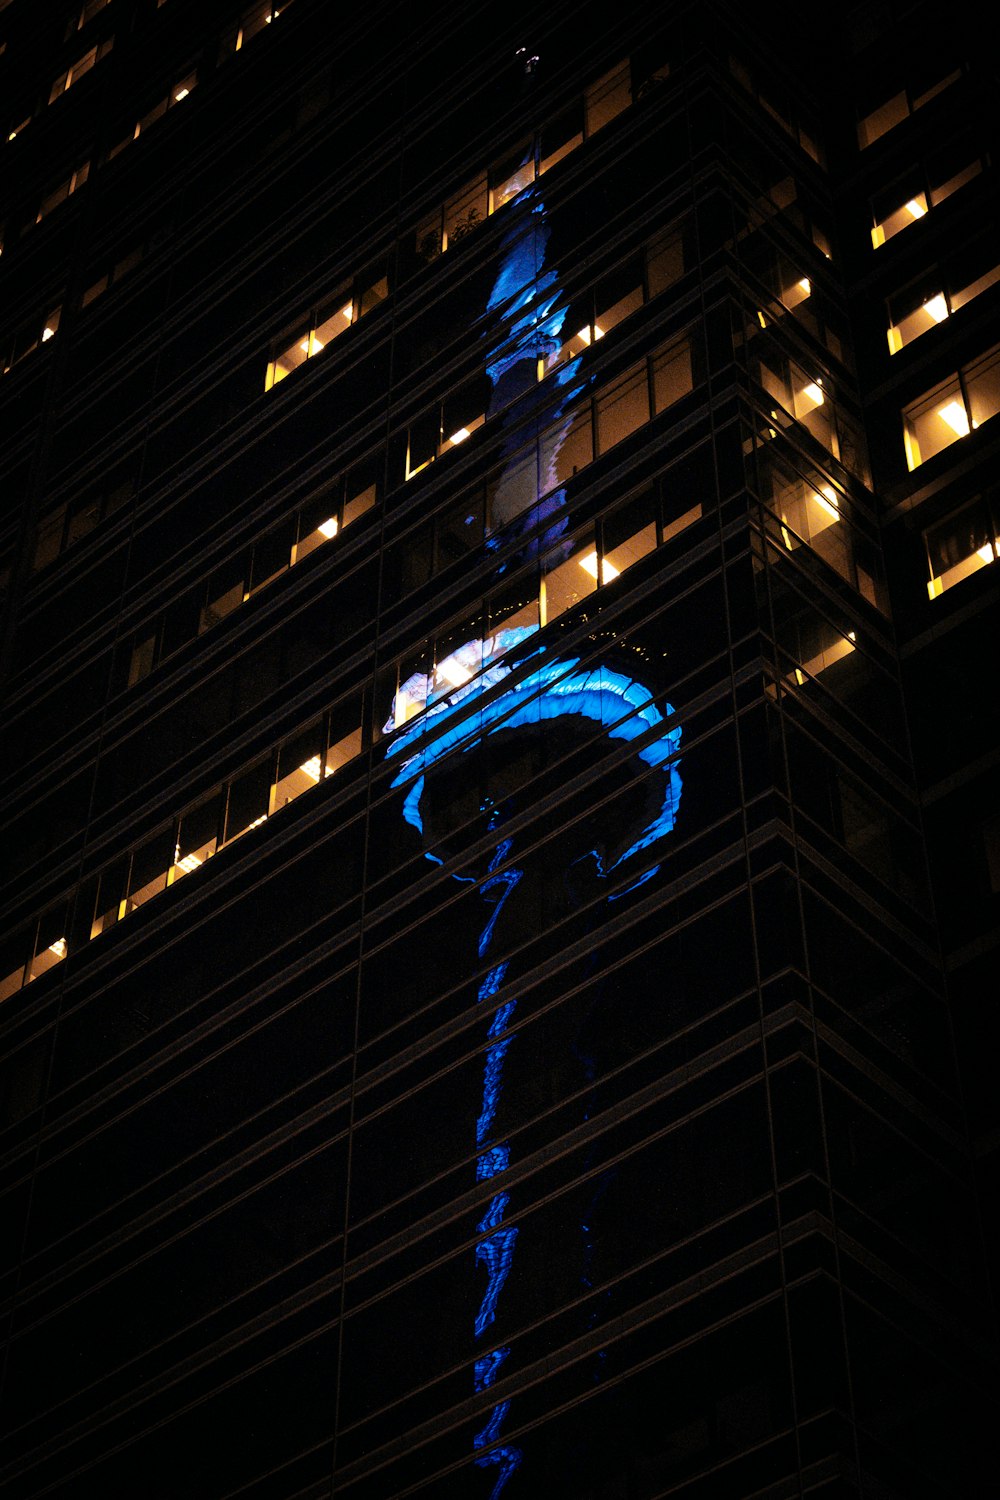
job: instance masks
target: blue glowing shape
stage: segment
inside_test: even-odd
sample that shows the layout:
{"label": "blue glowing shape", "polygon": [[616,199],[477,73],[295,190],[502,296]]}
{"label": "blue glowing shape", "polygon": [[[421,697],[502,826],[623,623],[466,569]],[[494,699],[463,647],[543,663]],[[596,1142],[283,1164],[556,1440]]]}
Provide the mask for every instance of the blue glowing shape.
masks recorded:
{"label": "blue glowing shape", "polygon": [[476,1138],[477,1146],[483,1144],[487,1138],[495,1115],[501,1089],[503,1062],[512,1038],[507,1038],[488,1049],[486,1060],[483,1094],[483,1107],[476,1123]]}
{"label": "blue glowing shape", "polygon": [[495,1441],[499,1436],[499,1429],[510,1405],[509,1401],[502,1401],[495,1406],[485,1426],[474,1438],[474,1446],[483,1447]]}
{"label": "blue glowing shape", "polygon": [[474,1461],[479,1468],[498,1464],[502,1466],[496,1482],[490,1493],[489,1500],[498,1500],[508,1480],[520,1465],[522,1456],[521,1450],[513,1447],[506,1446],[501,1448],[494,1449],[477,1457]]}
{"label": "blue glowing shape", "polygon": [[[496,1144],[485,1151],[477,1158],[476,1173],[478,1181],[487,1181],[506,1170],[509,1164],[509,1146],[505,1144]],[[480,1230],[488,1226],[484,1224],[480,1224]]]}
{"label": "blue glowing shape", "polygon": [[[484,1264],[487,1270],[488,1282],[475,1322],[475,1334],[477,1339],[494,1320],[497,1300],[509,1273],[518,1231],[515,1226],[507,1226],[479,1243],[476,1248],[476,1261]],[[506,1195],[498,1195],[506,1200]]]}
{"label": "blue glowing shape", "polygon": [[495,1349],[477,1359],[475,1363],[475,1389],[477,1393],[489,1388],[495,1381],[499,1368],[510,1353],[510,1346],[503,1346]]}
{"label": "blue glowing shape", "polygon": [[533,188],[525,191],[520,213],[514,220],[501,241],[501,261],[487,305],[489,311],[500,312],[510,321],[507,336],[485,367],[494,387],[509,369],[522,360],[549,356],[560,348],[559,336],[567,309],[557,309],[558,277],[555,270],[543,270],[549,233],[544,204],[539,196],[532,202],[529,194],[538,191]]}
{"label": "blue glowing shape", "polygon": [[[482,674],[431,705],[420,719],[390,744],[386,755],[406,757],[391,785],[395,787],[416,776],[404,799],[403,816],[421,834],[423,830],[420,808],[425,772],[456,750],[467,753],[480,745],[489,734],[573,715],[605,726],[609,738],[636,742],[636,756],[645,764],[664,773],[663,799],[656,815],[602,874],[607,874],[669,833],[675,824],[682,786],[676,759],[682,731],[657,710],[645,686],[605,666],[579,671],[579,658],[556,659],[540,665],[485,702],[484,695],[512,677],[512,669],[502,658],[533,633],[530,628],[519,628],[475,644],[485,665]],[[501,901],[481,939],[480,954],[488,943]],[[656,873],[651,869],[634,882],[630,890]],[[396,703],[386,729],[395,728]],[[509,881],[517,871],[492,879]],[[428,734],[432,728],[438,731],[432,740]]]}
{"label": "blue glowing shape", "polygon": [[[494,909],[479,939],[478,950],[480,958],[484,955],[491,939],[495,924],[506,901],[521,879],[524,872],[518,870],[512,870],[489,877],[481,887],[481,893],[485,898],[488,892],[501,886],[504,888],[503,895],[496,901]],[[502,857],[499,850],[490,865],[491,870],[498,861],[498,856]]]}
{"label": "blue glowing shape", "polygon": [[504,961],[494,967],[488,972],[479,989],[477,996],[478,1001],[492,997],[500,987],[508,967],[508,962]]}

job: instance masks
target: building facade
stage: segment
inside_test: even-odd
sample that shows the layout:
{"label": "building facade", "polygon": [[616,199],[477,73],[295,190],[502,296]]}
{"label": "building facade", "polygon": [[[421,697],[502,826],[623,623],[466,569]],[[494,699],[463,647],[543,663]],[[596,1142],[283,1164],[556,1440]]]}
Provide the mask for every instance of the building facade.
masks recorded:
{"label": "building facade", "polygon": [[5,1496],[384,1497],[964,1497],[990,1493],[988,1436],[999,1390],[992,1290],[998,1129],[991,1067],[1000,857],[995,693],[1000,335],[990,52],[970,30],[926,53],[927,9],[864,5],[820,43],[782,13],[722,5],[372,8],[337,19],[319,0],[208,6],[189,0],[105,0],[39,9],[11,0],[0,11],[6,100],[3,226],[4,869],[0,975],[3,1367],[0,1480]]}

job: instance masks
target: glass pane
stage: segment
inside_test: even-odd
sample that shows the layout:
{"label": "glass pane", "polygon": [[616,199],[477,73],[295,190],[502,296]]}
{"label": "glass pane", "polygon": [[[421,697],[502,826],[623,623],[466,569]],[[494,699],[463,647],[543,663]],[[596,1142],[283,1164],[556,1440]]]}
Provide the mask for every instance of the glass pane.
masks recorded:
{"label": "glass pane", "polygon": [[215,789],[210,795],[182,816],[177,834],[171,878],[176,881],[200,866],[216,852],[222,806],[220,789]]}
{"label": "glass pane", "polygon": [[64,505],[42,520],[38,529],[32,566],[36,571],[50,563],[57,557],[61,549],[66,510]]}
{"label": "glass pane", "polygon": [[901,91],[869,114],[860,123],[858,129],[859,144],[863,148],[869,145],[908,116],[908,108],[905,91]]}
{"label": "glass pane", "polygon": [[127,686],[131,688],[151,672],[155,663],[156,647],[156,635],[152,634],[145,637],[134,644],[130,658]]}
{"label": "glass pane", "polygon": [[247,569],[246,559],[241,557],[231,561],[211,575],[207,588],[207,600],[201,611],[199,623],[199,634],[217,624],[243,602]]}
{"label": "glass pane", "polygon": [[129,878],[127,910],[131,911],[165,888],[174,853],[173,825],[169,825],[160,830],[149,840],[133,852],[132,865]]}
{"label": "glass pane", "polygon": [[31,940],[29,931],[23,930],[0,945],[0,1002],[21,988],[25,976]]}
{"label": "glass pane", "polygon": [[943,383],[904,411],[904,444],[908,468],[912,470],[970,431],[968,416],[957,376]]}
{"label": "glass pane", "polygon": [[358,297],[358,316],[362,317],[389,297],[389,286],[388,277],[384,274],[370,273],[366,277],[361,279]]}
{"label": "glass pane", "polygon": [[576,604],[597,588],[597,557],[592,530],[574,539],[570,545],[572,549],[567,558],[565,546],[558,548],[543,561],[539,603],[540,621],[542,627]]}
{"label": "glass pane", "polygon": [[447,200],[444,206],[444,248],[448,248],[458,243],[486,218],[488,203],[486,173],[481,173]]}
{"label": "glass pane", "polygon": [[113,925],[123,913],[123,905],[127,892],[130,857],[126,854],[100,873],[95,913],[90,935],[92,939]]}
{"label": "glass pane", "polygon": [[653,363],[654,411],[660,413],[693,389],[692,365],[690,348],[686,339],[680,343],[673,345],[655,355]]}
{"label": "glass pane", "polygon": [[272,360],[269,365],[265,384],[268,389],[306,361],[310,352],[310,329],[304,325]]}
{"label": "glass pane", "polygon": [[540,137],[540,148],[539,175],[545,173],[566,155],[583,142],[583,115],[582,102],[577,101],[556,119],[543,127]]}
{"label": "glass pane", "polygon": [[927,196],[923,191],[919,191],[898,208],[887,214],[881,221],[876,223],[871,232],[873,247],[877,248],[909,225],[926,214],[928,210]]}
{"label": "glass pane", "polygon": [[671,285],[683,275],[685,269],[683,239],[681,232],[672,231],[652,243],[647,250],[647,280],[649,297],[653,297]]}
{"label": "glass pane", "polygon": [[278,810],[318,783],[321,778],[322,720],[317,721],[283,743],[279,748],[277,778],[271,790],[270,807],[271,812]]}
{"label": "glass pane", "polygon": [[505,203],[514,197],[534,181],[535,171],[533,142],[529,139],[490,170],[490,212],[495,212]]}
{"label": "glass pane", "polygon": [[64,900],[55,908],[45,914],[40,920],[35,938],[34,951],[27,979],[33,980],[66,958],[67,907]]}
{"label": "glass pane", "polygon": [[539,490],[542,495],[560,485],[591,463],[593,458],[593,437],[591,411],[589,402],[560,422],[551,427],[542,435],[539,465]]}
{"label": "glass pane", "polygon": [[508,525],[536,503],[539,495],[536,452],[533,446],[525,452],[515,457],[489,477],[486,484],[486,526],[487,534],[497,531]]}
{"label": "glass pane", "polygon": [[353,697],[331,710],[327,735],[328,741],[325,764],[325,776],[330,775],[362,752],[362,729],[361,725],[362,705],[360,697]]}
{"label": "glass pane", "polygon": [[340,481],[309,501],[300,511],[298,517],[298,539],[295,546],[293,559],[297,562],[338,534],[340,524],[338,518],[341,484]]}
{"label": "glass pane", "polygon": [[[306,358],[319,352],[350,326],[354,317],[354,306],[349,285],[331,299],[331,304],[318,315],[314,329],[306,342]],[[302,351],[302,341],[297,347]]]}
{"label": "glass pane", "polygon": [[964,371],[972,429],[976,428],[1000,411],[1000,350],[994,349]]}
{"label": "glass pane", "polygon": [[294,518],[290,518],[277,527],[273,528],[254,544],[251,565],[250,593],[256,592],[289,567],[291,562],[295,525]]}
{"label": "glass pane", "polygon": [[601,454],[629,435],[649,420],[649,399],[646,366],[645,360],[599,394],[597,401],[597,450]]}
{"label": "glass pane", "polygon": [[586,90],[586,128],[588,136],[608,123],[631,104],[631,93],[629,63],[624,61],[608,72]]}
{"label": "glass pane", "polygon": [[262,823],[267,819],[271,781],[269,757],[248,770],[230,784],[226,812],[224,843],[229,842]]}
{"label": "glass pane", "polygon": [[984,500],[978,500],[925,533],[930,575],[929,596],[933,598],[971,574],[995,561],[997,556],[997,541],[988,506]]}

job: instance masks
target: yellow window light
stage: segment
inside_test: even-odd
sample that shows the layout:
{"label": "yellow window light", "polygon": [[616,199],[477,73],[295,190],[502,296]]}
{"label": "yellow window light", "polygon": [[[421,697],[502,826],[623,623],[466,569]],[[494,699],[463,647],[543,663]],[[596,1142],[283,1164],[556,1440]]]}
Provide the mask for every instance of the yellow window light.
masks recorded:
{"label": "yellow window light", "polygon": [[937,414],[947,423],[958,436],[967,436],[970,430],[968,416],[963,405],[956,400],[952,400],[943,407],[939,409]]}

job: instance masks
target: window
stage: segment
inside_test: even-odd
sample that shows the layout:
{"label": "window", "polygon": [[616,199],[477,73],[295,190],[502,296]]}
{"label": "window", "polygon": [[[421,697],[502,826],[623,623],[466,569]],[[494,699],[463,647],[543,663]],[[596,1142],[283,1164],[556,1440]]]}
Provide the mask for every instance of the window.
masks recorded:
{"label": "window", "polygon": [[903,178],[897,185],[875,198],[872,203],[873,225],[871,232],[872,246],[877,249],[914,222],[924,217],[930,209],[939,205],[982,171],[982,159],[949,147]]}
{"label": "window", "polygon": [[127,132],[107,153],[107,160],[114,158],[130,143],[146,131],[170,109],[186,100],[197,85],[198,79],[197,71],[193,70],[179,78],[165,95],[127,131]]}
{"label": "window", "polygon": [[608,123],[631,103],[630,65],[626,59],[589,87],[583,99],[577,99],[538,131],[507,152],[486,171],[478,174],[418,224],[415,233],[415,253],[417,262],[428,263],[461,241],[470,231],[513,199],[599,129]]}
{"label": "window", "polygon": [[81,307],[86,307],[104,293],[112,285],[117,283],[140,263],[144,254],[144,247],[140,245],[112,264],[110,268],[90,284],[81,295]]}
{"label": "window", "polygon": [[769,85],[768,96],[761,92],[744,62],[731,55],[728,60],[730,72],[750,94],[757,99],[762,109],[771,116],[793,140],[797,142],[816,162],[822,164],[823,156],[817,140],[817,133],[810,127],[806,127],[798,120],[789,100],[781,97],[775,92],[773,83]]}
{"label": "window", "polygon": [[389,297],[388,278],[382,266],[368,270],[345,283],[322,304],[290,334],[286,334],[276,342],[276,350],[268,364],[265,380],[265,391],[269,390],[308,360],[321,352],[353,324]]}
{"label": "window", "polygon": [[238,23],[223,33],[220,46],[220,60],[224,60],[240,50],[250,41],[264,30],[277,16],[285,11],[291,3],[291,0],[283,0],[280,5],[274,4],[272,0],[260,0],[243,12]]}
{"label": "window", "polygon": [[477,612],[452,623],[436,637],[420,643],[382,672],[377,692],[376,719],[384,734],[405,724],[457,688],[465,688],[485,666],[490,666],[498,647],[494,638],[500,630],[541,628],[608,585],[644,557],[701,517],[700,503],[672,516],[668,525],[661,524],[653,486],[649,486],[621,502],[547,551],[535,568],[522,571],[491,595]]}
{"label": "window", "polygon": [[1000,344],[908,406],[903,410],[904,448],[908,469],[912,471],[960,438],[964,437],[1000,411]]}
{"label": "window", "polygon": [[954,68],[939,76],[934,81],[919,85],[913,90],[905,88],[887,97],[883,96],[877,106],[866,114],[858,123],[858,140],[861,150],[867,147],[935,97],[962,76],[962,68]]}
{"label": "window", "polygon": [[29,115],[21,119],[10,128],[7,138],[8,142],[15,140],[20,133],[30,124],[31,116]]}
{"label": "window", "polygon": [[106,7],[110,0],[86,0],[81,9],[75,16],[70,18],[66,28],[65,37],[66,41],[75,32],[84,28],[90,20]]}
{"label": "window", "polygon": [[2,347],[0,373],[6,374],[22,359],[53,337],[59,328],[61,309],[56,306],[44,316],[36,318],[21,328],[10,343]]}
{"label": "window", "polygon": [[65,180],[43,198],[35,218],[35,224],[39,222],[88,181],[90,166],[88,161],[83,163]]}
{"label": "window", "polygon": [[43,518],[38,527],[32,569],[35,573],[54,560],[61,552],[84,538],[101,522],[107,519],[130,499],[134,492],[133,480],[128,478],[111,487],[62,504]]}
{"label": "window", "polygon": [[629,64],[627,60],[621,62],[600,78],[585,91],[585,109],[586,131],[588,136],[602,128],[631,104],[631,85]]}
{"label": "window", "polygon": [[92,47],[54,80],[49,93],[48,104],[52,103],[95,66],[97,62],[111,52],[114,38],[110,38]]}
{"label": "window", "polygon": [[891,300],[887,333],[890,354],[898,353],[909,343],[945,320],[1000,280],[1000,265],[996,265],[965,285],[959,285],[949,292],[946,278],[942,276],[922,294],[911,289]]}
{"label": "window", "polygon": [[250,547],[243,546],[208,577],[184,592],[157,622],[144,625],[132,639],[123,668],[125,688],[131,688],[150,674],[156,665],[197,635],[215,627],[258,591],[336,536],[378,503],[377,461],[370,459],[360,463],[320,491],[295,512],[259,536]]}
{"label": "window", "polygon": [[932,600],[967,577],[997,560],[1000,543],[1000,499],[995,495],[978,498],[923,533],[929,567],[928,596]]}

